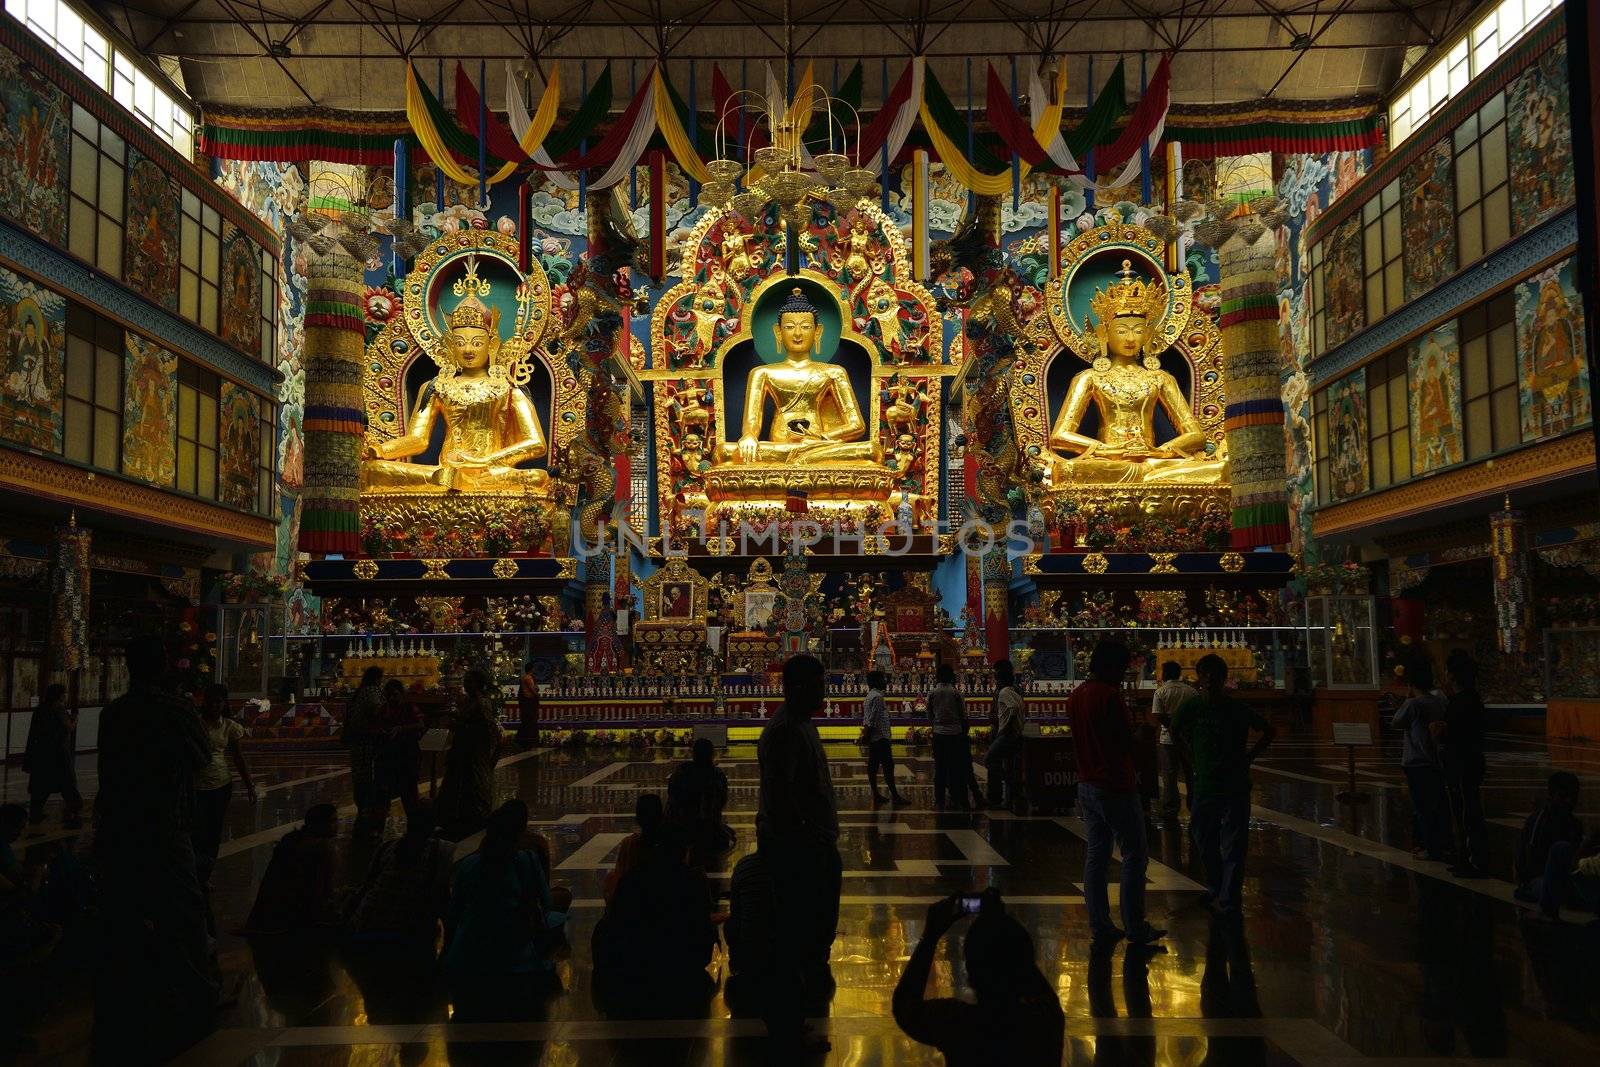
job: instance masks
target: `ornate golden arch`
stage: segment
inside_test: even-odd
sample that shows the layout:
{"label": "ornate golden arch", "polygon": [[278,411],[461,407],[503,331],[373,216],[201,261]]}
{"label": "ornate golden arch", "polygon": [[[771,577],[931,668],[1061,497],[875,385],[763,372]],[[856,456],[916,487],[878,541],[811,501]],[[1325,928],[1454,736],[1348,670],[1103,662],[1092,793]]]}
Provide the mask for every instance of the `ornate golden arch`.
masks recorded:
{"label": "ornate golden arch", "polygon": [[581,383],[567,366],[552,359],[542,342],[560,323],[552,323],[550,287],[544,270],[535,260],[526,273],[518,268],[516,238],[491,230],[468,229],[442,235],[417,256],[404,282],[400,309],[368,346],[363,376],[363,396],[368,419],[368,439],[389,440],[402,434],[409,414],[404,379],[412,363],[425,356],[434,361],[443,338],[433,310],[427,307],[427,295],[440,273],[462,268],[467,257],[474,256],[503,264],[528,287],[530,298],[528,319],[522,339],[549,374],[551,382],[551,410],[539,412],[551,447],[545,462],[553,471],[569,440],[581,430],[584,399]]}
{"label": "ornate golden arch", "polygon": [[1192,286],[1185,272],[1169,273],[1161,264],[1163,244],[1155,235],[1135,224],[1100,226],[1079,236],[1064,249],[1061,275],[1049,283],[1046,292],[1047,313],[1031,320],[1017,349],[1010,392],[1011,410],[1018,446],[1030,468],[1044,466],[1052,418],[1047,390],[1047,375],[1055,359],[1068,351],[1087,363],[1095,357],[1097,340],[1070,317],[1066,307],[1067,286],[1087,259],[1104,251],[1126,251],[1168,288],[1168,309],[1156,326],[1161,339],[1184,358],[1190,369],[1190,399],[1195,415],[1219,454],[1225,450],[1225,402],[1220,331],[1212,314],[1193,304]]}

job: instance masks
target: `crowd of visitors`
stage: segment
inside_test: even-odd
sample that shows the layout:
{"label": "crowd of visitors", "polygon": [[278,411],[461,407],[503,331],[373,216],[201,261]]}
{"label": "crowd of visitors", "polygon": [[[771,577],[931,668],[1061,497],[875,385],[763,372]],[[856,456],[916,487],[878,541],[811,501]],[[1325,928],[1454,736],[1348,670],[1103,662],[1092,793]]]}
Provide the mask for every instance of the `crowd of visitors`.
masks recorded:
{"label": "crowd of visitors", "polygon": [[[530,828],[528,807],[516,798],[493,807],[500,698],[486,672],[467,672],[436,800],[418,789],[423,718],[401,684],[370,668],[350,703],[343,732],[356,800],[352,836],[379,840],[346,887],[339,809],[321,802],[274,844],[243,928],[263,962],[287,943],[344,952],[353,974],[439,976],[461,1022],[525,1018],[528,1004],[558,989],[572,892],[554,884],[550,844]],[[611,1017],[685,1018],[704,1013],[716,986],[709,972],[721,934],[727,945],[727,1003],[737,1013],[762,1017],[779,1054],[816,1054],[831,1046],[806,1020],[827,1010],[841,889],[840,824],[829,761],[813,717],[827,705],[827,675],[819,659],[796,654],[783,667],[783,703],[759,734],[755,847],[734,864],[723,911],[707,874],[736,844],[724,817],[730,786],[707,738],[667,778],[664,793],[644,792],[635,801],[636,832],[621,842],[590,943],[595,1002]],[[207,686],[197,707],[170,682],[161,642],[145,638],[129,645],[130,691],[102,711],[93,861],[103,923],[96,965],[95,1056],[103,1062],[160,1061],[194,1042],[210,1028],[222,990],[208,892],[237,782],[252,805],[259,796],[224,686]],[[1132,657],[1125,643],[1105,639],[1091,651],[1088,677],[1066,700],[1085,847],[1083,887],[1091,938],[1091,995],[1108,973],[1110,945],[1129,941],[1124,976],[1140,974],[1166,934],[1146,916],[1147,795],[1171,821],[1187,806],[1193,852],[1205,881],[1205,901],[1223,930],[1206,962],[1210,999],[1254,1002],[1254,986],[1235,921],[1240,914],[1251,807],[1251,766],[1276,737],[1273,726],[1229,689],[1227,663],[1215,654],[1198,659],[1193,686],[1166,662],[1146,720],[1124,696]],[[950,1063],[1058,1063],[1064,1048],[1062,1006],[1034,961],[1032,940],[994,889],[934,903],[893,997],[894,1019],[909,1037],[939,1049]],[[1395,712],[1419,856],[1454,860],[1456,873],[1481,877],[1487,860],[1483,809],[1484,711],[1470,657],[1451,655],[1442,688],[1422,661],[1406,669],[1407,698]],[[54,873],[21,864],[13,847],[58,792],[68,828],[79,813],[65,692],[47,691],[27,740],[30,806],[0,806],[0,940],[9,952],[47,950],[61,931],[37,903],[46,878],[71,897],[70,853]],[[1600,833],[1587,835],[1577,817],[1578,778],[1552,774],[1545,801],[1525,822],[1515,859],[1518,896],[1554,922],[1565,908],[1600,909]],[[965,702],[949,666],[940,666],[926,709],[932,730],[935,808],[982,806]],[[997,662],[986,765],[989,807],[1027,811],[1022,770],[1026,706],[1011,663]],[[907,803],[896,784],[884,674],[870,672],[860,731],[874,803]],[[940,941],[970,917],[961,952],[973,1001],[926,996]],[[1114,922],[1108,885],[1113,848],[1120,852],[1119,926]],[[404,806],[404,833],[382,840],[394,798]],[[1249,988],[1225,993],[1231,968]]]}

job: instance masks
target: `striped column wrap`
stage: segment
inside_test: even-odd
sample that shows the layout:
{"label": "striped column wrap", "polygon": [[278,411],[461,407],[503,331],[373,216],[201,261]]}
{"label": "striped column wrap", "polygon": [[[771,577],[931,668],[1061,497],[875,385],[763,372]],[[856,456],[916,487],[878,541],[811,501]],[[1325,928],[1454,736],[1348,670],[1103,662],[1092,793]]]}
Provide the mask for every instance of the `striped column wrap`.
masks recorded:
{"label": "striped column wrap", "polygon": [[1232,548],[1246,548],[1287,543],[1290,535],[1286,485],[1287,459],[1281,391],[1275,233],[1268,229],[1250,245],[1237,238],[1227,243],[1219,253],[1221,310],[1219,321],[1226,395],[1225,426],[1232,486]]}
{"label": "striped column wrap", "polygon": [[311,554],[355,554],[360,552],[359,525],[360,460],[367,425],[363,399],[364,347],[363,295],[364,281],[362,265],[350,256],[337,252],[314,257],[308,269],[305,326],[304,480],[298,548]]}

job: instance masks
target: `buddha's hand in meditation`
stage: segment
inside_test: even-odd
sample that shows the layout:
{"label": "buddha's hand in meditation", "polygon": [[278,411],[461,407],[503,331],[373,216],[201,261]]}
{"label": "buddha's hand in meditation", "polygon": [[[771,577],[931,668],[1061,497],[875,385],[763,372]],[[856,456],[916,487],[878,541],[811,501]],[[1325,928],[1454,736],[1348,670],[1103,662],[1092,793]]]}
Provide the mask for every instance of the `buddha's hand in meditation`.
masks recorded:
{"label": "buddha's hand in meditation", "polygon": [[363,446],[361,458],[365,460],[375,460],[383,458],[377,447],[370,443],[368,443]]}
{"label": "buddha's hand in meditation", "polygon": [[739,439],[737,450],[740,461],[746,463],[752,463],[756,460],[758,449],[758,443],[755,437],[746,436]]}
{"label": "buddha's hand in meditation", "polygon": [[451,451],[445,458],[446,465],[461,468],[482,468],[490,465],[486,458],[459,451]]}

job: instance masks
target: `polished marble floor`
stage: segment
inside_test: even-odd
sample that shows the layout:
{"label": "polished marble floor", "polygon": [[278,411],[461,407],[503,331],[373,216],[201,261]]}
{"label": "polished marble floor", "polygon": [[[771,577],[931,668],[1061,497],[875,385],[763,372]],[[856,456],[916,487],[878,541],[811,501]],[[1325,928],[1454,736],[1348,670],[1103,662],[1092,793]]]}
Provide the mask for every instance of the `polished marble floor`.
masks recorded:
{"label": "polished marble floor", "polygon": [[[1371,800],[1353,809],[1334,800],[1346,777],[1343,749],[1290,735],[1258,762],[1243,924],[1237,933],[1213,924],[1199,902],[1198,869],[1181,823],[1153,830],[1148,907],[1170,932],[1164,953],[1090,955],[1081,889],[1082,829],[1073,817],[945,814],[931,810],[931,765],[924,750],[902,751],[898,770],[909,807],[873,809],[859,751],[843,745],[830,749],[843,826],[844,891],[832,969],[837,988],[825,1021],[834,1046],[825,1062],[856,1065],[938,1063],[937,1054],[900,1036],[888,1011],[892,990],[931,901],[955,890],[994,885],[1033,932],[1042,969],[1058,989],[1068,1021],[1067,1063],[1332,1065],[1356,1062],[1443,1063],[1454,1057],[1543,1064],[1591,1063],[1600,1050],[1600,926],[1538,924],[1511,898],[1510,863],[1518,829],[1557,766],[1580,774],[1587,823],[1600,822],[1600,745],[1551,746],[1530,738],[1495,737],[1486,791],[1495,877],[1463,882],[1409,852],[1409,810],[1395,743],[1363,751],[1357,781]],[[215,880],[222,963],[231,999],[214,1034],[185,1058],[196,1064],[755,1064],[768,1062],[760,1023],[731,1016],[719,993],[697,1018],[646,1022],[604,1017],[589,994],[588,941],[602,908],[601,887],[640,791],[664,791],[666,774],[684,752],[559,752],[537,750],[504,757],[495,778],[500,796],[522,796],[552,843],[557,879],[574,890],[573,956],[560,965],[564,993],[532,1006],[520,1022],[453,1025],[448,1003],[424,984],[348,971],[336,952],[279,958],[235,935],[275,842],[313,802],[334,802],[350,817],[350,779],[338,752],[254,755],[263,797],[252,807],[236,796]],[[37,1028],[35,1063],[82,1063],[88,1025],[84,997],[67,995]],[[740,840],[728,866],[753,845],[756,774],[753,746],[733,746],[720,759],[733,784],[728,814]],[[940,993],[963,988],[959,961],[943,955],[934,979]],[[25,779],[11,767],[2,785],[8,801],[25,791]],[[348,869],[359,872],[371,848],[346,842]],[[33,844],[67,836],[54,820]],[[80,773],[86,795],[94,794],[92,759]]]}

